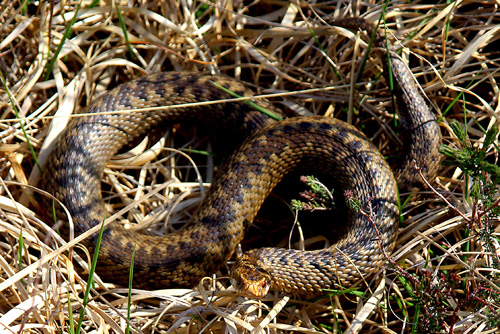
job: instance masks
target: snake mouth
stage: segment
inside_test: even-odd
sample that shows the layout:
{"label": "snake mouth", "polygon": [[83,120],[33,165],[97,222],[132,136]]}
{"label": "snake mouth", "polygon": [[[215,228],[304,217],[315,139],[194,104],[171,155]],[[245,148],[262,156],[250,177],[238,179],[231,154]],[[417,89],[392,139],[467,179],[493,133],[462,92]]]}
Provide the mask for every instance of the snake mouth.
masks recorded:
{"label": "snake mouth", "polygon": [[237,294],[251,298],[263,298],[268,292],[271,286],[272,277],[268,271],[256,265],[248,263],[245,259],[239,258],[230,270],[230,280]]}

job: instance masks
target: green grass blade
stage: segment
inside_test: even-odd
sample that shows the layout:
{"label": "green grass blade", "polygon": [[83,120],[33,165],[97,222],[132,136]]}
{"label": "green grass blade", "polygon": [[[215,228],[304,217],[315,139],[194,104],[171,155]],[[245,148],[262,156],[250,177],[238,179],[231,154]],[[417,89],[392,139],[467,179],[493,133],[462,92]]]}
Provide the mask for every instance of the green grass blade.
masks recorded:
{"label": "green grass blade", "polygon": [[71,301],[71,297],[69,292],[67,293],[68,299],[68,308],[69,326],[68,331],[70,334],[74,334],[75,333],[74,322],[72,307]]}
{"label": "green grass blade", "polygon": [[21,227],[20,232],[18,246],[18,266],[19,270],[22,270],[22,266],[23,248],[23,230]]}
{"label": "green grass blade", "polygon": [[88,303],[90,292],[94,282],[93,279],[97,263],[98,255],[102,238],[104,228],[105,224],[105,220],[103,220],[96,245],[88,278],[88,280],[83,300],[82,307],[80,311],[78,324],[76,330],[76,334],[80,333],[82,327],[85,310]]}
{"label": "green grass blade", "polygon": [[126,45],[131,58],[131,59],[135,59],[135,56],[129,39],[127,30],[123,17],[119,8],[118,4],[116,4],[116,10],[121,29],[122,29],[123,32]]}
{"label": "green grass blade", "polygon": [[0,71],[0,78],[5,89],[9,97],[10,102],[14,111],[17,120],[18,119],[19,120],[19,124],[28,145],[29,149],[36,164],[43,176],[43,172],[41,167],[39,163],[34,149],[32,145],[28,135],[26,131],[22,120],[20,119],[18,110],[15,103],[14,99],[11,93],[10,89],[8,89],[7,84],[2,71]]}
{"label": "green grass blade", "polygon": [[130,319],[131,311],[131,305],[132,293],[131,293],[133,281],[133,271],[135,255],[136,250],[134,246],[133,254],[132,252],[130,271],[129,276],[128,294],[127,309],[127,323],[126,332],[124,333],[129,334],[130,332],[130,323],[131,317]]}
{"label": "green grass blade", "polygon": [[48,80],[52,71],[59,54],[61,51],[66,39],[70,38],[70,37],[72,33],[72,26],[75,24],[78,13],[81,7],[82,0],[80,0],[78,4],[74,14],[66,29],[60,42],[52,58],[48,64],[47,63],[45,80]]}
{"label": "green grass blade", "polygon": [[[268,110],[262,107],[251,101],[248,100],[242,101],[247,104],[253,108],[261,112],[275,120],[279,121],[283,119],[281,116],[277,115],[271,111]],[[241,98],[243,97],[239,95],[216,83],[212,81],[213,84],[218,88],[222,90],[232,96],[237,98]]]}

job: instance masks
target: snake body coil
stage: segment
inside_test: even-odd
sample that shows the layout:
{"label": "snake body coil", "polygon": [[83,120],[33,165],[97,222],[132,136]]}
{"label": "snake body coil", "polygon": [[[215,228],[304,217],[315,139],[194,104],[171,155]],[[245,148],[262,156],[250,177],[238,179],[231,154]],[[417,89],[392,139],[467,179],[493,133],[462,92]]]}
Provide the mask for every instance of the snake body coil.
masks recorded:
{"label": "snake body coil", "polygon": [[[179,231],[162,237],[148,236],[110,224],[105,228],[99,254],[98,272],[101,277],[127,285],[132,253],[135,248],[134,287],[151,287],[194,286],[203,277],[215,272],[229,260],[264,200],[284,175],[297,168],[310,166],[333,175],[344,189],[350,189],[364,206],[371,205],[375,224],[382,238],[383,245],[389,253],[394,247],[397,231],[397,182],[383,157],[364,135],[350,125],[337,120],[319,116],[292,118],[276,122],[242,102],[228,102],[188,108],[174,107],[158,111],[139,111],[100,114],[107,111],[123,110],[229,99],[229,95],[215,86],[214,82],[242,96],[251,96],[252,92],[232,78],[186,73],[161,73],[143,77],[117,87],[94,101],[85,112],[92,115],[73,119],[56,143],[45,167],[46,171],[42,186],[64,204],[71,213],[76,233],[80,234],[103,222],[106,213],[100,190],[103,171],[110,158],[127,142],[166,120],[174,122],[187,121],[207,123],[216,129],[224,121],[224,129],[232,129],[248,138],[223,166],[202,203],[188,224]],[[318,294],[322,289],[351,284],[363,274],[368,274],[380,268],[385,261],[372,225],[361,213],[349,216],[349,231],[332,248],[316,251],[303,251],[269,248],[252,251],[239,263],[245,271],[250,261],[264,267],[256,270],[270,276],[274,287],[284,291],[305,294]],[[391,52],[390,57],[399,103],[402,110],[401,119],[407,135],[404,168],[411,168],[414,159],[432,177],[439,163],[437,148],[440,142],[439,128],[412,75],[399,58]],[[233,281],[239,289],[248,289],[245,293],[260,297],[267,292],[270,283],[259,281],[254,274],[242,273],[241,281],[233,276]],[[416,179],[411,169],[403,169],[396,174],[401,186],[413,187]],[[373,32],[373,26],[359,19],[346,19],[334,23],[349,28],[360,27]],[[95,233],[85,241],[92,252],[97,240]],[[281,113],[266,101],[257,100],[259,106]]]}

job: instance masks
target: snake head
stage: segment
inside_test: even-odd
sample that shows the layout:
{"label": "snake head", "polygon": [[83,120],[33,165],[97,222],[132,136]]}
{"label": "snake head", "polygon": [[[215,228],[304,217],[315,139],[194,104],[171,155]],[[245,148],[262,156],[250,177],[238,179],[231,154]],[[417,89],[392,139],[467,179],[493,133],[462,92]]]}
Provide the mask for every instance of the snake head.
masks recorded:
{"label": "snake head", "polygon": [[268,292],[271,286],[271,276],[269,272],[263,268],[249,256],[245,254],[237,260],[231,269],[229,274],[231,282],[237,293],[240,295],[252,298],[263,298]]}

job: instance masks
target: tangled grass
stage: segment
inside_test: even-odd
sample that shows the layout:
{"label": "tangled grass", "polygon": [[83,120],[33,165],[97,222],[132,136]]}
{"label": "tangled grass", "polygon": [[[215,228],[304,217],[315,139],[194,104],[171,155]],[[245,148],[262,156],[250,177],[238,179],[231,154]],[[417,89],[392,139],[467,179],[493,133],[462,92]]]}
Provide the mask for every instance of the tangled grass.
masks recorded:
{"label": "tangled grass", "polygon": [[[0,2],[0,236],[0,331],[7,333],[125,332],[178,333],[212,332],[375,333],[495,333],[500,323],[500,269],[498,177],[495,173],[498,160],[499,87],[499,51],[495,44],[500,37],[500,16],[498,3],[487,1],[424,2],[418,1],[363,2],[237,1],[218,2],[169,0],[157,1],[25,1],[7,0]],[[65,126],[69,117],[105,90],[146,73],[176,70],[222,73],[243,80],[259,94],[270,96],[278,106],[302,114],[334,115],[361,128],[388,158],[399,154],[400,146],[390,93],[380,76],[381,62],[371,54],[358,85],[354,83],[367,46],[360,34],[329,26],[326,19],[358,15],[375,22],[384,13],[384,33],[401,54],[438,110],[449,164],[443,166],[436,180],[429,180],[434,187],[404,207],[396,249],[385,270],[353,291],[345,291],[310,300],[272,293],[259,302],[236,296],[223,271],[193,289],[130,290],[96,279],[91,286],[79,268],[86,268],[92,255],[80,258],[71,250],[83,248],[76,241],[66,242],[54,231],[37,199],[49,195],[36,188],[51,141]],[[192,153],[211,150],[202,130],[173,128],[162,140],[152,133],[155,150],[145,141],[116,157],[106,171],[104,181],[110,210],[119,212],[115,219],[131,228],[148,229],[148,233],[165,234],[176,224],[185,221],[200,199],[200,186],[191,176],[198,168],[208,185],[218,161],[211,155]],[[185,158],[185,150],[172,150],[167,147],[187,148],[195,157],[194,164]],[[287,246],[290,224],[281,236]]]}

